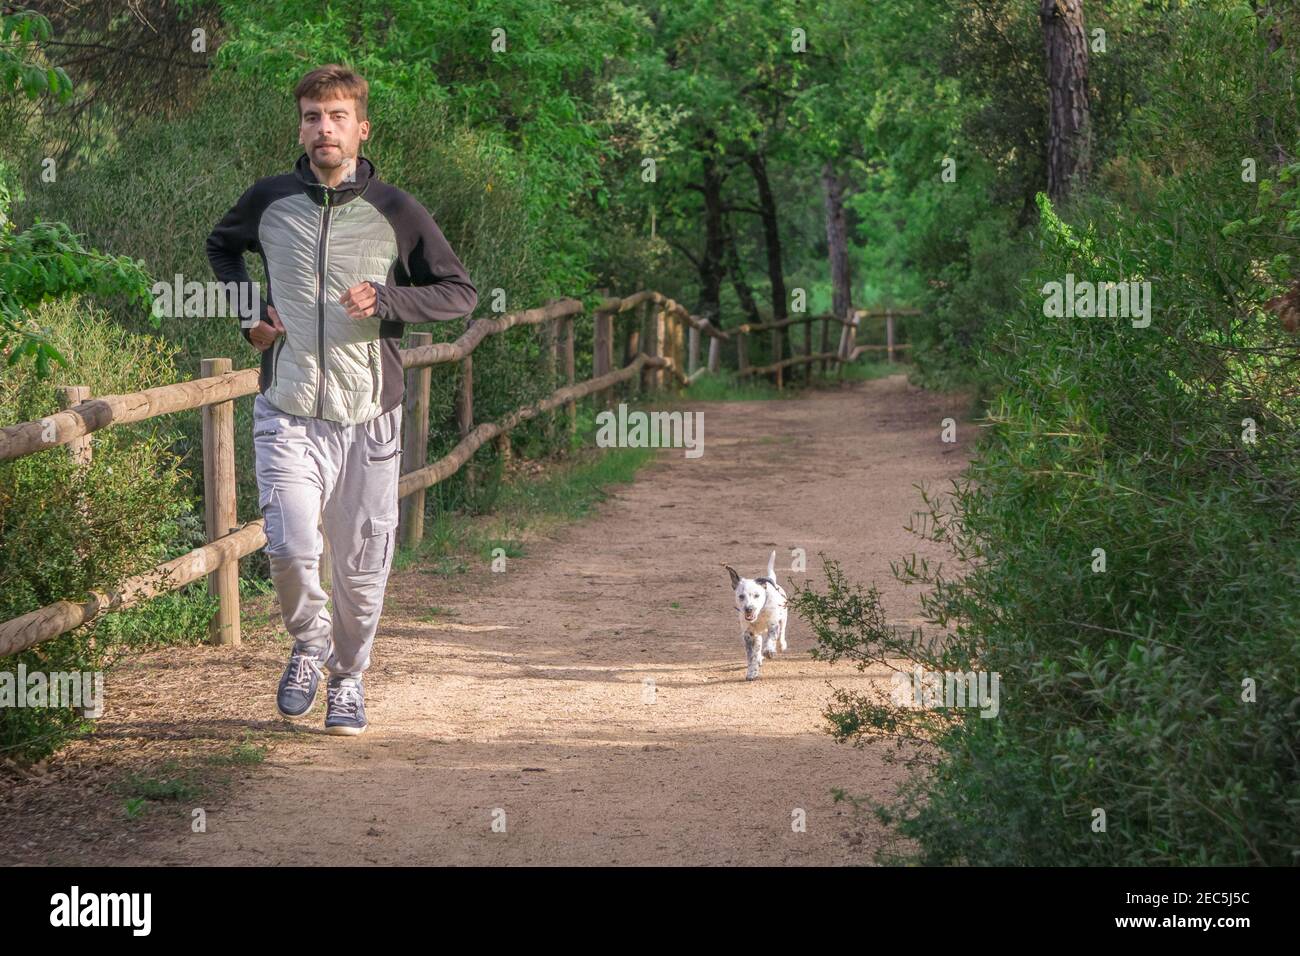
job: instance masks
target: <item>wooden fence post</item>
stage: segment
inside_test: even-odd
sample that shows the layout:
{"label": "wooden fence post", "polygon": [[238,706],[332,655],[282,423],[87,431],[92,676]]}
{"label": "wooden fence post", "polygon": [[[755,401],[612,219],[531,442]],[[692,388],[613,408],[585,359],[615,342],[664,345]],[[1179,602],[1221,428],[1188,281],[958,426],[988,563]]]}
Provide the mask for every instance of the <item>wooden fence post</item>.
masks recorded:
{"label": "wooden fence post", "polygon": [[624,340],[624,346],[622,361],[622,365],[625,366],[635,359],[640,350],[640,306],[638,306],[636,313],[637,322],[623,320],[627,330]]}
{"label": "wooden fence post", "polygon": [[[656,350],[653,354],[657,357],[665,357],[670,355],[671,345],[667,340],[668,330],[667,311],[656,308],[654,318]],[[661,367],[654,370],[654,387],[657,391],[663,389],[667,374],[666,369]]]}
{"label": "wooden fence post", "polygon": [[[778,363],[783,359],[782,340],[782,329],[773,329],[771,333],[772,337],[771,351],[773,358],[773,363]],[[783,368],[777,367],[775,374],[776,385],[778,389],[783,389]]]}
{"label": "wooden fence post", "polygon": [[[642,330],[640,337],[640,350],[642,354],[651,355],[655,354],[655,324],[650,313],[652,303],[648,300],[638,305],[638,314],[639,324]],[[640,378],[640,386],[639,391],[643,393],[653,388],[653,368],[643,366]]]}
{"label": "wooden fence post", "polygon": [[802,323],[804,334],[804,357],[809,360],[804,363],[803,369],[804,373],[802,377],[805,385],[811,384],[813,365],[811,358],[813,353],[812,330],[813,317],[807,316]]}
{"label": "wooden fence post", "polygon": [[738,330],[736,339],[737,343],[737,361],[738,377],[743,376],[749,367],[747,333],[743,330]]}
{"label": "wooden fence post", "polygon": [[[575,385],[575,318],[571,315],[564,318],[564,329],[563,344],[565,373],[568,386]],[[566,403],[568,418],[568,429],[570,436],[576,435],[576,400],[571,400]]]}
{"label": "wooden fence post", "polygon": [[[604,316],[606,350],[604,359],[606,371],[613,371],[615,367],[617,332],[614,313],[606,312]],[[612,386],[607,392],[607,401],[613,398],[614,390]]]}
{"label": "wooden fence post", "polygon": [[838,369],[837,378],[842,379],[848,359],[857,343],[857,330],[859,319],[859,314],[857,310],[850,309],[846,319],[841,338],[841,344],[838,357]]}
{"label": "wooden fence post", "polygon": [[718,372],[720,364],[720,351],[721,339],[715,336],[709,336],[708,369],[709,373],[714,373]]}
{"label": "wooden fence post", "polygon": [[[613,318],[610,313],[597,311],[593,316],[594,321],[593,338],[593,377],[598,378],[612,371],[613,349]],[[600,392],[596,399],[598,407],[606,408],[610,406],[613,393],[613,386]]]}
{"label": "wooden fence post", "polygon": [[[542,342],[543,375],[545,384],[545,395],[555,390],[557,354],[559,346],[559,339],[556,328],[558,319],[547,319],[539,326]],[[545,414],[543,427],[548,447],[553,444],[556,412],[552,411]],[[555,299],[549,299],[545,305],[549,305]]]}
{"label": "wooden fence post", "polygon": [[[635,323],[628,322],[628,332],[624,366],[635,360],[641,349],[641,327],[643,307],[637,306]],[[644,372],[639,376],[635,376],[626,381],[623,388],[624,394],[629,396],[637,394],[644,377]]]}
{"label": "wooden fence post", "polygon": [[[84,471],[91,463],[93,459],[92,434],[86,434],[70,441],[66,447],[70,459]],[[65,410],[90,398],[90,389],[86,386],[58,386],[57,391],[60,409]],[[78,544],[77,553],[84,558],[86,553],[85,548]],[[85,501],[79,503],[79,510],[84,514],[86,510]]]}
{"label": "wooden fence post", "polygon": [[[66,446],[69,457],[84,471],[91,463],[93,459],[92,435],[88,434],[72,440]],[[90,389],[86,386],[59,386],[57,390],[59,406],[63,411],[90,398]],[[88,556],[88,548],[80,543],[74,548],[79,558],[86,560]],[[78,504],[78,511],[84,515],[89,511],[83,497]],[[93,651],[95,646],[93,631],[88,638],[88,644]]]}
{"label": "wooden fence post", "polygon": [[886,331],[887,361],[892,364],[895,360],[895,351],[894,344],[895,338],[894,317],[891,309],[886,309]]}
{"label": "wooden fence post", "polygon": [[687,375],[689,376],[694,374],[698,367],[699,361],[700,339],[700,329],[693,324],[690,325],[687,333],[688,339]]}
{"label": "wooden fence post", "polygon": [[[67,451],[72,460],[83,467],[91,463],[93,456],[91,440],[91,435],[87,434],[74,439],[67,444]],[[57,388],[60,409],[65,410],[90,398],[90,389],[86,386],[61,386]]]}
{"label": "wooden fence post", "polygon": [[[830,318],[826,315],[821,316],[821,334],[819,352],[824,354],[829,351],[830,332],[829,334]],[[828,360],[823,359],[818,362],[820,373],[824,375],[828,368]]]}
{"label": "wooden fence post", "polygon": [[[472,353],[463,358],[461,363],[462,371],[455,398],[455,411],[459,438],[464,439],[474,427],[473,396],[473,358]],[[466,462],[466,484],[471,495],[477,490],[477,474],[471,462]]]}
{"label": "wooden fence post", "polygon": [[[668,318],[670,325],[670,340],[672,344],[671,358],[676,369],[680,372],[689,362],[687,339],[687,332],[688,324],[680,313],[674,312]],[[665,382],[675,382],[676,378],[670,372],[664,371]]]}
{"label": "wooden fence post", "polygon": [[842,379],[844,370],[845,358],[849,354],[850,328],[846,317],[845,323],[841,325],[841,332],[837,354],[837,377]]}
{"label": "wooden fence post", "polygon": [[[427,444],[429,425],[429,403],[432,373],[431,366],[413,367],[406,371],[405,396],[403,415],[403,441],[402,472],[407,473],[423,467],[427,462]],[[399,521],[399,538],[405,547],[414,547],[422,541],[427,489],[423,488],[401,499]],[[409,335],[411,349],[432,345],[433,335],[428,332],[414,332]],[[467,326],[473,322],[467,319]]]}
{"label": "wooden fence post", "polygon": [[[677,333],[676,318],[674,314],[664,309],[661,314],[661,343],[660,356],[676,363],[677,358]],[[658,371],[657,382],[657,387],[661,389],[666,387],[672,376],[665,368]]]}
{"label": "wooden fence post", "polygon": [[[233,399],[202,407],[202,431],[206,538],[210,543],[230,533],[237,525],[235,465],[234,406]],[[241,642],[237,560],[228,560],[209,575],[209,588],[219,601],[218,610],[210,621],[209,632],[212,644],[238,646]],[[201,360],[201,377],[208,378],[232,372],[232,361],[228,357]]]}

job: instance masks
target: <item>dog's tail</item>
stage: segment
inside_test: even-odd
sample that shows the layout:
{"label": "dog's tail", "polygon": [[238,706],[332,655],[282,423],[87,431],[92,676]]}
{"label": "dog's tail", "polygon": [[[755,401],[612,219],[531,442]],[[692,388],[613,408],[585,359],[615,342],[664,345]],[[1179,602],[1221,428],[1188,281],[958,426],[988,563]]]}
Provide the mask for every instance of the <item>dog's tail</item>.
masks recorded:
{"label": "dog's tail", "polygon": [[775,558],[776,552],[772,551],[770,555],[767,570],[767,578],[776,583],[775,572]]}

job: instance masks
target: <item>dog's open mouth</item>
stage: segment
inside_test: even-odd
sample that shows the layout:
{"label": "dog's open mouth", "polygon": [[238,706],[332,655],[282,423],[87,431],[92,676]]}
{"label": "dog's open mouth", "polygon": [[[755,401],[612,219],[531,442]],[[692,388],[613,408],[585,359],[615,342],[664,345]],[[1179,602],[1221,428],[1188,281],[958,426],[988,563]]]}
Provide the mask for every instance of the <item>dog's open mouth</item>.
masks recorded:
{"label": "dog's open mouth", "polygon": [[757,616],[757,612],[749,613],[751,612],[744,612],[744,617],[747,622],[753,622]]}

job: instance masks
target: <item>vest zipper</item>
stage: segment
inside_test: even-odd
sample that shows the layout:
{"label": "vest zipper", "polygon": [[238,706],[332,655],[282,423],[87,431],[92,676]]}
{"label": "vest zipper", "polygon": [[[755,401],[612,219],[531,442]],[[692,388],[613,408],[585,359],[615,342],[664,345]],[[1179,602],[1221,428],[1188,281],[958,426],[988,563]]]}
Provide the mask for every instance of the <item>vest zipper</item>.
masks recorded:
{"label": "vest zipper", "polygon": [[273,357],[273,373],[272,386],[275,385],[278,379],[278,361],[288,335],[280,337],[276,344],[275,353]]}
{"label": "vest zipper", "polygon": [[323,202],[318,240],[317,260],[318,278],[317,303],[318,307],[318,393],[315,417],[323,417],[326,380],[325,319],[325,297],[329,219],[329,188],[323,190]]}
{"label": "vest zipper", "polygon": [[372,374],[372,403],[378,403],[380,395],[380,371],[377,353],[378,353],[378,342],[371,342],[368,347],[370,358]]}

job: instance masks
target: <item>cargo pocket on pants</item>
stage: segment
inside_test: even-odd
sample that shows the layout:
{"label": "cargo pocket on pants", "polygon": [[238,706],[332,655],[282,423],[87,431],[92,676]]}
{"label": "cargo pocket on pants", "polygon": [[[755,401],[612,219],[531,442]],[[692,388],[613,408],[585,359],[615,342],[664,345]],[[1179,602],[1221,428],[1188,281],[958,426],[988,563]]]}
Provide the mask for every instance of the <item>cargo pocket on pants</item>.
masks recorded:
{"label": "cargo pocket on pants", "polygon": [[259,491],[259,508],[263,518],[265,535],[267,539],[266,547],[269,552],[274,549],[281,538],[281,517],[277,489],[272,486]]}
{"label": "cargo pocket on pants", "polygon": [[358,571],[378,571],[384,569],[391,557],[397,522],[397,513],[389,515],[376,516],[367,519],[363,527],[363,535],[361,552],[358,563]]}
{"label": "cargo pocket on pants", "polygon": [[362,423],[361,427],[366,445],[367,461],[370,463],[391,461],[397,458],[401,452],[401,429],[402,407],[398,405],[383,414]]}

